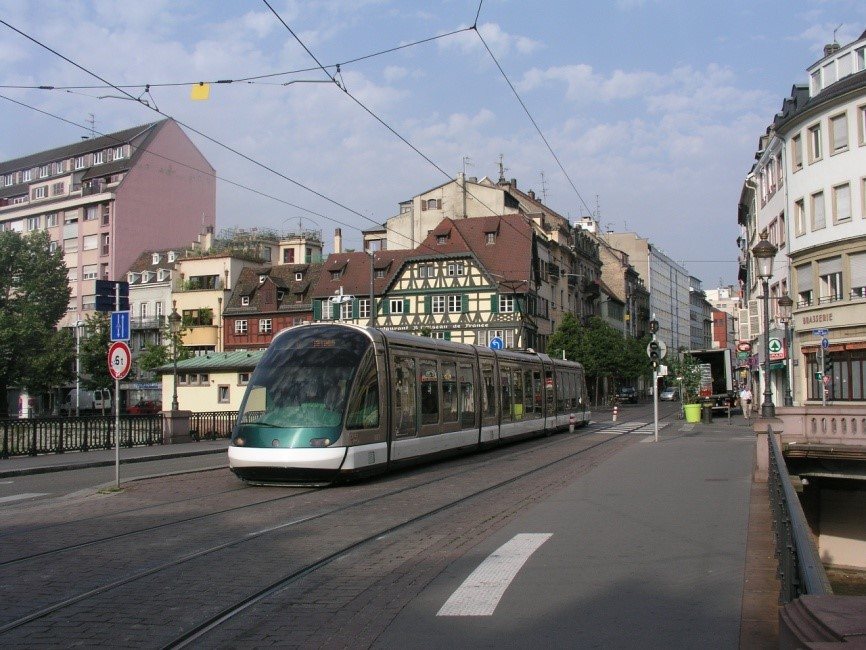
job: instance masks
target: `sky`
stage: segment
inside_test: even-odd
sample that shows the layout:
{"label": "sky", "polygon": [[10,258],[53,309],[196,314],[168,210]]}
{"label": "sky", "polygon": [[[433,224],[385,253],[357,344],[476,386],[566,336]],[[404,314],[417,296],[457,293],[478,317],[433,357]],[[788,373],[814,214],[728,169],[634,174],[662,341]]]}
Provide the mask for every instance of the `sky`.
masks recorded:
{"label": "sky", "polygon": [[[498,179],[500,161],[521,190],[533,189],[550,207],[574,220],[592,213],[604,229],[636,232],[687,268],[708,289],[737,281],[737,203],[759,139],[795,83],[805,83],[807,69],[833,39],[844,45],[866,31],[866,2],[851,0],[788,0],[706,2],[699,0],[547,0],[541,3],[512,0],[267,0],[59,0],[0,0],[0,95],[0,161],[75,142],[91,130],[108,133],[170,116],[200,133],[186,131],[217,172],[217,228],[321,229],[329,252],[335,227],[342,228],[345,248],[360,248],[362,232],[398,213],[398,204],[459,174]],[[192,83],[232,79],[233,83],[212,84],[207,101],[190,100]],[[41,84],[65,90],[39,90]]]}

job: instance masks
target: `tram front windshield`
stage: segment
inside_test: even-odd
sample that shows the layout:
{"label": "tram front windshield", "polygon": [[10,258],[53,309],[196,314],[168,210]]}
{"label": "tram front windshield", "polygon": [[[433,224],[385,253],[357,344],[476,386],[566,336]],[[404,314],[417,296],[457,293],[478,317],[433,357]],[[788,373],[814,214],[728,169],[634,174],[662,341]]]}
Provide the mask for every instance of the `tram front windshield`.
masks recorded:
{"label": "tram front windshield", "polygon": [[287,332],[273,341],[253,374],[242,404],[239,419],[240,427],[250,424],[282,428],[301,428],[340,427],[351,385],[361,359],[371,343],[367,337],[357,331],[337,328],[303,327]]}

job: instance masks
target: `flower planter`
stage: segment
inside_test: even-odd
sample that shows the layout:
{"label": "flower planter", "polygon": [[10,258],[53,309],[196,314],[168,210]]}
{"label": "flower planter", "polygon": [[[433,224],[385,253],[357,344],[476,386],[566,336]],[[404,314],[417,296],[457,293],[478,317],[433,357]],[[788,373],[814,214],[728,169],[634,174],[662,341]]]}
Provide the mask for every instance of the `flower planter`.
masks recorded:
{"label": "flower planter", "polygon": [[685,404],[683,407],[685,418],[686,423],[696,423],[700,422],[701,416],[701,406],[700,402],[695,404]]}

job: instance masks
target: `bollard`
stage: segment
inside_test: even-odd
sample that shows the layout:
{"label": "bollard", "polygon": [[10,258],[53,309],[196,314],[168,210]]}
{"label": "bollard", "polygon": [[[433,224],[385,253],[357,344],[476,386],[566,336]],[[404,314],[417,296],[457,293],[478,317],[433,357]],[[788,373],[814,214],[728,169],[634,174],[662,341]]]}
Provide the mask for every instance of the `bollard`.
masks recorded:
{"label": "bollard", "polygon": [[573,433],[575,429],[575,418],[574,414],[570,414],[569,417],[569,433]]}
{"label": "bollard", "polygon": [[617,421],[618,411],[618,406],[614,405],[612,413],[612,421],[615,422]]}

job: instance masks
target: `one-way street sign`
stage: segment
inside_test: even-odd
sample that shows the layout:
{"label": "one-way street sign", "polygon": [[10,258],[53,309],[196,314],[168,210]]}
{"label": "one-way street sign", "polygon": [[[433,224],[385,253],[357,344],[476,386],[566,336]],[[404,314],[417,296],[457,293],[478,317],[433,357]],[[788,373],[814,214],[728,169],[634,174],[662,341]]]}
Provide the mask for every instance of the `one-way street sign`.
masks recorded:
{"label": "one-way street sign", "polygon": [[116,311],[111,313],[111,323],[110,332],[112,341],[126,341],[130,340],[130,311]]}

